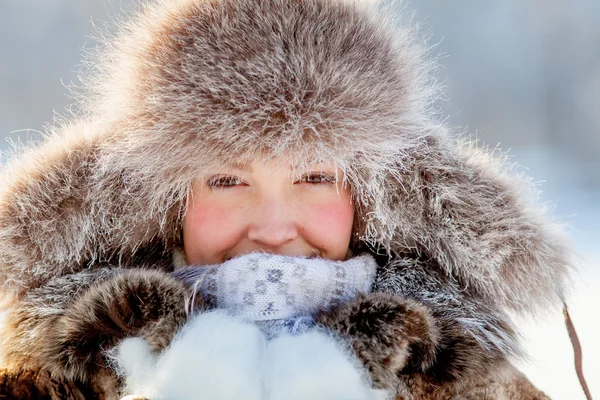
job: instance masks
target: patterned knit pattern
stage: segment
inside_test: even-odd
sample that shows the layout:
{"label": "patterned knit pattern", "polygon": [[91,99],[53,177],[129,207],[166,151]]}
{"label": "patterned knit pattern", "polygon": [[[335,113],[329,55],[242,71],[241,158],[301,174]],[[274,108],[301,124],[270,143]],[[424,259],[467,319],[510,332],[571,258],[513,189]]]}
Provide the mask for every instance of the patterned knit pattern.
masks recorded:
{"label": "patterned knit pattern", "polygon": [[275,335],[281,332],[299,333],[314,325],[311,317],[317,310],[330,309],[355,297],[358,292],[370,292],[376,274],[377,264],[371,255],[365,254],[343,261],[334,261],[317,258],[294,257],[261,253],[252,253],[226,261],[218,265],[186,267],[175,271],[174,276],[196,286],[198,292],[211,307],[227,310],[231,314],[248,321],[256,321],[268,334]]}

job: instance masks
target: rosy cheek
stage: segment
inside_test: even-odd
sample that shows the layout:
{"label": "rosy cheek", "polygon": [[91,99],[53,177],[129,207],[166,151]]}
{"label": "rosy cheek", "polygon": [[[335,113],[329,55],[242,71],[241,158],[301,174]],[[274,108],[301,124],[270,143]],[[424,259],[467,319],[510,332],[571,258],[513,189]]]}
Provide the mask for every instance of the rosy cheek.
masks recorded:
{"label": "rosy cheek", "polygon": [[333,205],[322,205],[315,210],[315,218],[319,223],[323,230],[340,230],[347,229],[348,224],[352,224],[352,209],[343,205],[331,204]]}
{"label": "rosy cheek", "polygon": [[186,217],[185,226],[185,251],[189,262],[193,264],[202,264],[220,262],[223,253],[232,247],[238,239],[238,235],[237,231],[240,224],[240,219],[236,212],[216,202],[197,202],[190,211]]}
{"label": "rosy cheek", "polygon": [[305,220],[304,227],[305,233],[313,238],[315,244],[322,248],[327,252],[332,252],[338,255],[345,255],[347,251],[352,231],[354,212],[353,208],[349,201],[343,201],[334,202],[329,202],[311,206],[310,217]]}
{"label": "rosy cheek", "polygon": [[220,225],[225,224],[231,220],[230,215],[224,207],[217,203],[209,202],[204,202],[204,203],[196,205],[193,214],[193,219],[195,227],[216,227]]}

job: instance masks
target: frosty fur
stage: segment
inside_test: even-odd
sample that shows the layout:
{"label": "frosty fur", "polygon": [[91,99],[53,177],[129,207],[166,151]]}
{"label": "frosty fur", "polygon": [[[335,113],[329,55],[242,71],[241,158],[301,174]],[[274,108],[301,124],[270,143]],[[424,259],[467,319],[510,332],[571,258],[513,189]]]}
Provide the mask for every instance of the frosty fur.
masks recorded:
{"label": "frosty fur", "polygon": [[[206,312],[191,320],[163,353],[156,357],[143,339],[135,338],[127,339],[118,346],[116,360],[126,378],[127,393],[133,393],[137,396],[150,399],[173,399],[188,400],[199,399],[242,400],[301,400],[305,399],[324,400],[382,400],[386,398],[386,392],[372,390],[368,379],[353,356],[346,352],[343,344],[337,342],[326,333],[315,330],[296,336],[285,334],[268,342],[258,327],[217,312]],[[198,367],[203,365],[211,367],[207,368]]]}
{"label": "frosty fur", "polygon": [[517,173],[505,159],[453,134],[436,118],[434,104],[439,94],[429,50],[410,21],[396,21],[370,3],[336,0],[163,0],[144,3],[88,63],[76,115],[51,127],[44,142],[15,154],[2,171],[0,186],[0,280],[6,324],[2,337],[5,373],[0,376],[0,388],[10,393],[51,393],[51,398],[84,397],[113,398],[120,382],[106,367],[103,352],[131,335],[145,338],[155,352],[163,349],[188,318],[187,311],[204,307],[191,301],[190,289],[168,276],[181,243],[181,224],[191,183],[215,166],[243,164],[256,159],[291,159],[299,171],[322,159],[337,163],[346,174],[356,209],[354,247],[382,253],[375,292],[335,310],[324,310],[321,323],[348,341],[379,387],[395,387],[401,399],[451,398],[544,399],[509,363],[510,358],[520,355],[515,330],[505,312],[535,313],[561,301],[565,295],[570,249],[561,230],[543,211],[528,180]]}

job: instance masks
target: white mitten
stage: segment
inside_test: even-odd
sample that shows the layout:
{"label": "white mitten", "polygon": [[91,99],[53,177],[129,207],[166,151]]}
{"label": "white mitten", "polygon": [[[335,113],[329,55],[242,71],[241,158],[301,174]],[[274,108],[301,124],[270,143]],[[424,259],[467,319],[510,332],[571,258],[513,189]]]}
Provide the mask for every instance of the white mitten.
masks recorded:
{"label": "white mitten", "polygon": [[197,400],[201,399],[244,400],[262,400],[262,360],[265,344],[264,336],[256,326],[247,324],[218,312],[207,312],[199,315],[189,322],[160,355],[153,355],[149,347],[143,339],[135,338],[127,339],[120,344],[118,350],[118,363],[120,371],[125,377],[127,393],[133,393],[138,397],[154,400]]}
{"label": "white mitten", "polygon": [[386,399],[387,393],[371,389],[367,376],[355,359],[343,345],[325,332],[315,329],[296,336],[285,333],[269,342],[257,326],[219,312],[210,312],[201,314],[188,323],[165,350],[157,356],[152,354],[150,348],[141,338],[128,339],[119,344],[117,361],[120,373],[125,377],[127,393],[136,394],[128,398],[144,398],[152,400],[347,400],[371,400]]}
{"label": "white mitten", "polygon": [[385,398],[385,393],[371,389],[368,378],[356,359],[351,356],[348,350],[330,335],[317,329],[295,336],[284,334],[270,341],[267,347],[265,361],[266,366],[264,375],[267,383],[267,391],[265,399],[274,400],[361,400]]}

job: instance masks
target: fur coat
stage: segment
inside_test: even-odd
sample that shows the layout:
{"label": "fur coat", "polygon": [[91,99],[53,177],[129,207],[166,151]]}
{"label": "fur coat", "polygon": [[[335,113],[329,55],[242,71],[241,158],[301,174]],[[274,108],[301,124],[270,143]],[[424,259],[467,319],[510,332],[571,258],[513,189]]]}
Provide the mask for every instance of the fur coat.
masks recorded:
{"label": "fur coat", "polygon": [[453,134],[436,116],[435,103],[440,93],[435,78],[435,63],[428,61],[429,48],[409,21],[393,19],[389,11],[377,9],[369,2],[342,0],[157,0],[143,4],[89,60],[79,94],[78,111],[51,129],[43,142],[14,156],[3,169],[0,188],[0,279],[4,325],[1,346],[0,398],[117,399],[121,383],[106,362],[105,352],[127,337],[144,337],[155,351],[163,349],[186,320],[190,288],[168,275],[181,260],[181,228],[191,183],[212,166],[242,163],[259,158],[292,157],[297,165],[328,159],[345,170],[356,210],[352,248],[376,253],[379,265],[374,291],[317,316],[320,324],[348,342],[377,387],[396,390],[399,399],[545,399],[509,361],[521,355],[517,330],[506,312],[532,314],[563,301],[571,251],[559,227],[546,216],[529,183],[505,159]]}

